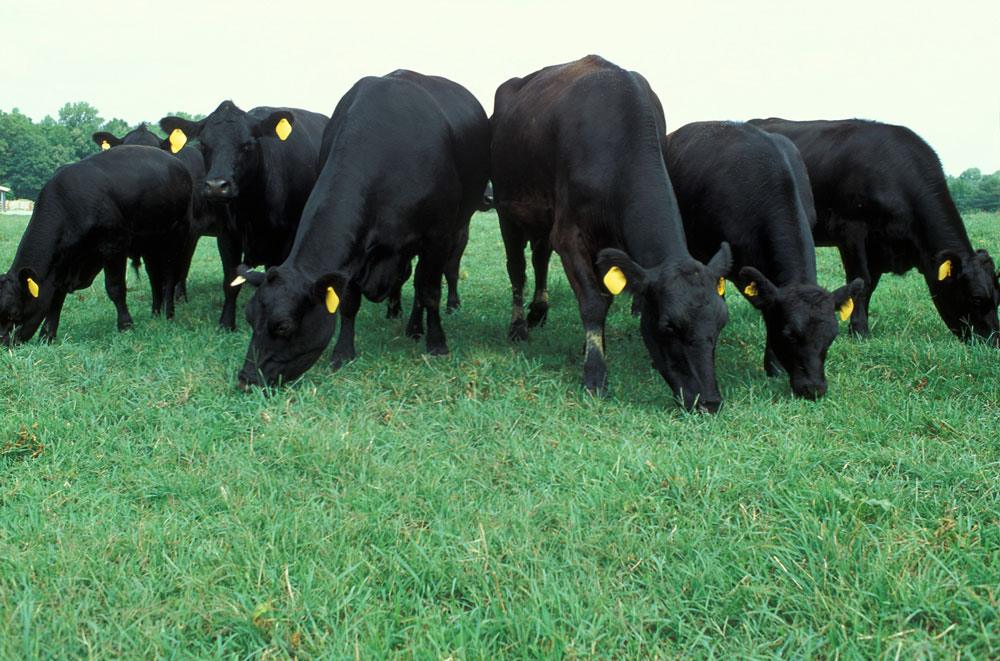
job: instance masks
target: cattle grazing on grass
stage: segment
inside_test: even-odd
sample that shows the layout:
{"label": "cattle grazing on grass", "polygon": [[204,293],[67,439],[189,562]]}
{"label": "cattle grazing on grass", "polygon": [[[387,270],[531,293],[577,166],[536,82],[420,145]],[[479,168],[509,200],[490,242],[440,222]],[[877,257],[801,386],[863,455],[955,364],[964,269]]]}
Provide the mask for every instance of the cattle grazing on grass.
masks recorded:
{"label": "cattle grazing on grass", "polygon": [[117,309],[117,328],[122,331],[133,324],[126,303],[125,273],[127,257],[132,251],[144,260],[152,291],[152,313],[157,316],[164,307],[167,319],[173,316],[174,291],[191,216],[191,177],[181,162],[163,151],[143,146],[125,146],[97,154],[60,168],[41,189],[35,209],[22,237],[10,270],[0,278],[0,341],[6,344],[29,340],[41,325],[41,339],[51,342],[56,336],[62,306],[67,293],[88,287],[103,267],[107,293]]}
{"label": "cattle grazing on grass", "polygon": [[[608,387],[603,326],[614,294],[624,289],[641,298],[641,333],[657,369],[686,408],[715,412],[721,403],[714,367],[715,342],[729,315],[718,289],[719,280],[731,267],[730,249],[724,243],[706,265],[692,258],[687,249],[677,203],[661,156],[666,126],[660,102],[643,77],[593,55],[571,63],[547,67],[528,76],[507,81],[497,89],[492,120],[492,177],[495,202],[506,251],[508,272],[513,290],[513,319],[508,333],[512,340],[527,340],[529,326],[544,322],[548,305],[546,285],[549,254],[555,248],[576,296],[585,331],[584,388],[602,396]],[[526,320],[524,314],[525,246],[531,242],[536,291]]]}
{"label": "cattle grazing on grass", "polygon": [[187,167],[192,180],[192,218],[187,245],[180,269],[180,278],[177,284],[175,298],[187,300],[186,280],[198,241],[202,236],[218,237],[223,218],[228,211],[225,206],[208,200],[203,194],[204,183],[206,172],[203,158],[199,148],[192,146],[183,146],[176,150],[169,140],[160,138],[143,123],[120,138],[107,131],[99,131],[92,134],[92,140],[104,150],[123,145],[140,145],[154,147],[175,153],[177,158]]}
{"label": "cattle grazing on grass", "polygon": [[316,362],[335,332],[336,312],[340,312],[341,329],[330,360],[334,369],[355,358],[355,318],[363,295],[373,301],[382,301],[410,275],[412,258],[417,257],[414,279],[415,302],[405,333],[415,338],[424,333],[423,315],[426,311],[426,349],[432,356],[449,353],[439,313],[442,274],[460,257],[468,235],[469,219],[481,201],[488,175],[489,125],[484,109],[466,88],[446,79],[400,70],[381,77],[366,77],[357,82],[338,104],[324,134],[321,154],[322,170],[305,209],[291,252],[281,265],[262,272],[241,269],[242,277],[258,289],[245,308],[253,332],[245,362],[237,377],[240,386],[286,382],[298,377]]}
{"label": "cattle grazing on grass", "polygon": [[696,122],[668,134],[664,159],[678,202],[690,253],[697,259],[709,259],[725,240],[732,249],[733,264],[726,276],[762,314],[766,325],[765,371],[772,376],[787,372],[794,395],[813,400],[826,393],[825,363],[827,351],[838,333],[837,313],[850,311],[851,301],[862,294],[863,284],[859,278],[831,293],[818,284],[815,251],[811,230],[815,222],[815,212],[806,170],[794,145],[781,135],[772,135],[747,124],[728,122]]}
{"label": "cattle grazing on grass", "polygon": [[869,301],[883,273],[892,272],[900,275],[916,267],[924,277],[937,310],[949,329],[965,342],[976,336],[1000,347],[997,307],[1000,302],[1000,285],[993,261],[985,249],[974,250],[948,188],[940,162],[933,150],[912,131],[904,127],[857,119],[833,121],[794,121],[774,118],[749,121],[757,127],[786,136],[796,145],[806,165],[814,197],[818,221],[813,235],[817,245],[838,247],[848,280],[861,277],[867,291],[855,301],[849,330],[863,337],[869,337]]}
{"label": "cattle grazing on grass", "polygon": [[318,154],[322,133],[329,118],[321,114],[293,108],[257,107],[246,113],[230,101],[226,101],[203,120],[193,121],[171,116],[160,119],[160,125],[173,145],[181,145],[191,139],[198,139],[207,172],[201,193],[208,201],[228,204],[229,213],[225,214],[219,236],[219,249],[223,267],[224,304],[219,323],[225,329],[235,329],[235,309],[240,286],[231,286],[238,264],[271,266],[280,263],[288,255],[303,208],[318,174]]}

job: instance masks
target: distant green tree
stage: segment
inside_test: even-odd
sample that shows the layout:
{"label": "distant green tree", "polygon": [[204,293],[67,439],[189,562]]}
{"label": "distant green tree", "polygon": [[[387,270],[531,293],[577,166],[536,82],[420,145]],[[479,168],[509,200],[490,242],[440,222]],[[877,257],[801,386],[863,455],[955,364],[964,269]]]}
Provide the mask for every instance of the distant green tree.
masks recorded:
{"label": "distant green tree", "polygon": [[959,175],[959,179],[966,181],[974,182],[978,182],[982,178],[982,174],[980,168],[968,168]]}
{"label": "distant green tree", "polygon": [[36,199],[39,191],[55,170],[72,159],[66,146],[49,141],[42,126],[34,124],[16,108],[10,113],[0,112],[0,142],[3,146],[0,150],[0,181],[11,188],[13,197]]}
{"label": "distant green tree", "polygon": [[91,138],[92,133],[100,129],[104,121],[97,109],[86,102],[81,101],[74,103],[66,103],[59,111],[58,124],[68,129],[68,140],[66,145],[70,150],[74,159],[78,160],[94,153],[94,144]]}

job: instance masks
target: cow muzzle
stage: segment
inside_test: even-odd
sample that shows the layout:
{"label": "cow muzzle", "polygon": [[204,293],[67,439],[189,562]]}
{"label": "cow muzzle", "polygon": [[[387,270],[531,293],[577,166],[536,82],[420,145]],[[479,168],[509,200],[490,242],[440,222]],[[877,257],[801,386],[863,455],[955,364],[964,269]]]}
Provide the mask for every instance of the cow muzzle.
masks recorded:
{"label": "cow muzzle", "polygon": [[206,179],[203,192],[206,197],[219,200],[226,200],[235,198],[238,194],[238,186],[233,182],[224,178],[213,178],[211,179]]}

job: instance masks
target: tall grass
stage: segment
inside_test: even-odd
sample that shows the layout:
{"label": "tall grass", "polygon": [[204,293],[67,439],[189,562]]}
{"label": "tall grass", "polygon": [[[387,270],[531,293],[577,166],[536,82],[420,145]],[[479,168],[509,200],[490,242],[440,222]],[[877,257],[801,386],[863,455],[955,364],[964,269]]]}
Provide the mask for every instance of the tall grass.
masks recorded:
{"label": "tall grass", "polygon": [[[216,330],[221,294],[218,257],[207,239],[199,248],[189,285],[191,299],[172,322],[150,319],[148,282],[131,274],[129,295],[137,328],[119,335],[101,282],[68,298],[56,344],[29,343],[0,354],[0,396],[6,413],[0,424],[0,658],[444,658],[695,657],[986,658],[999,656],[1000,522],[997,431],[1000,418],[1000,352],[959,343],[939,320],[919,275],[884,278],[873,300],[871,341],[838,337],[828,359],[829,394],[818,403],[791,399],[787,382],[763,375],[763,322],[754,310],[730,289],[731,318],[717,350],[717,371],[726,404],[717,416],[689,415],[678,408],[648,359],[626,301],[619,301],[607,325],[611,396],[593,401],[580,389],[583,336],[574,297],[555,262],[549,321],[523,346],[508,345],[509,293],[495,214],[477,214],[464,263],[463,309],[444,319],[452,355],[433,359],[403,335],[403,321],[384,319],[384,306],[365,303],[358,321],[358,360],[333,374],[321,362],[290,388],[240,393],[234,383],[250,337],[242,318],[235,334]],[[1000,216],[981,214],[966,217],[974,243],[1000,255]],[[0,220],[0,257],[9,265],[26,220]],[[821,282],[831,288],[844,280],[835,251],[820,251]]]}

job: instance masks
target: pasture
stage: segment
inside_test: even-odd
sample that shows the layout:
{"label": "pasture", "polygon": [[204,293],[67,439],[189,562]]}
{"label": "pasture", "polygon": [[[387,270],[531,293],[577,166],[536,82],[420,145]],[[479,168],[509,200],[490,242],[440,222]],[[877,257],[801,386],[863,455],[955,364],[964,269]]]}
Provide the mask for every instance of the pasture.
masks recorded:
{"label": "pasture", "polygon": [[[242,393],[234,385],[250,339],[241,297],[236,334],[217,331],[221,272],[213,240],[202,240],[189,282],[190,302],[179,306],[175,322],[149,319],[149,283],[129,272],[129,301],[137,328],[119,335],[102,282],[68,297],[55,345],[32,342],[0,353],[0,658],[677,658],[987,658],[1000,656],[1000,445],[1000,352],[961,344],[941,323],[919,274],[884,278],[872,302],[872,340],[838,337],[828,358],[829,394],[819,402],[793,400],[786,379],[768,379],[762,369],[763,321],[729,285],[730,320],[717,347],[717,374],[725,401],[718,416],[684,414],[651,366],[626,297],[615,304],[607,328],[610,397],[595,402],[580,388],[583,336],[576,303],[558,264],[553,264],[549,322],[520,347],[505,341],[511,300],[495,213],[474,215],[461,288],[463,308],[443,319],[452,355],[433,359],[403,333],[404,320],[385,320],[385,305],[364,303],[358,321],[358,360],[333,375],[321,363],[288,389]],[[973,244],[1000,256],[1000,215],[976,214],[965,217]],[[0,255],[8,268],[27,216],[0,220]],[[820,250],[820,282],[829,289],[844,282],[835,251]]]}

